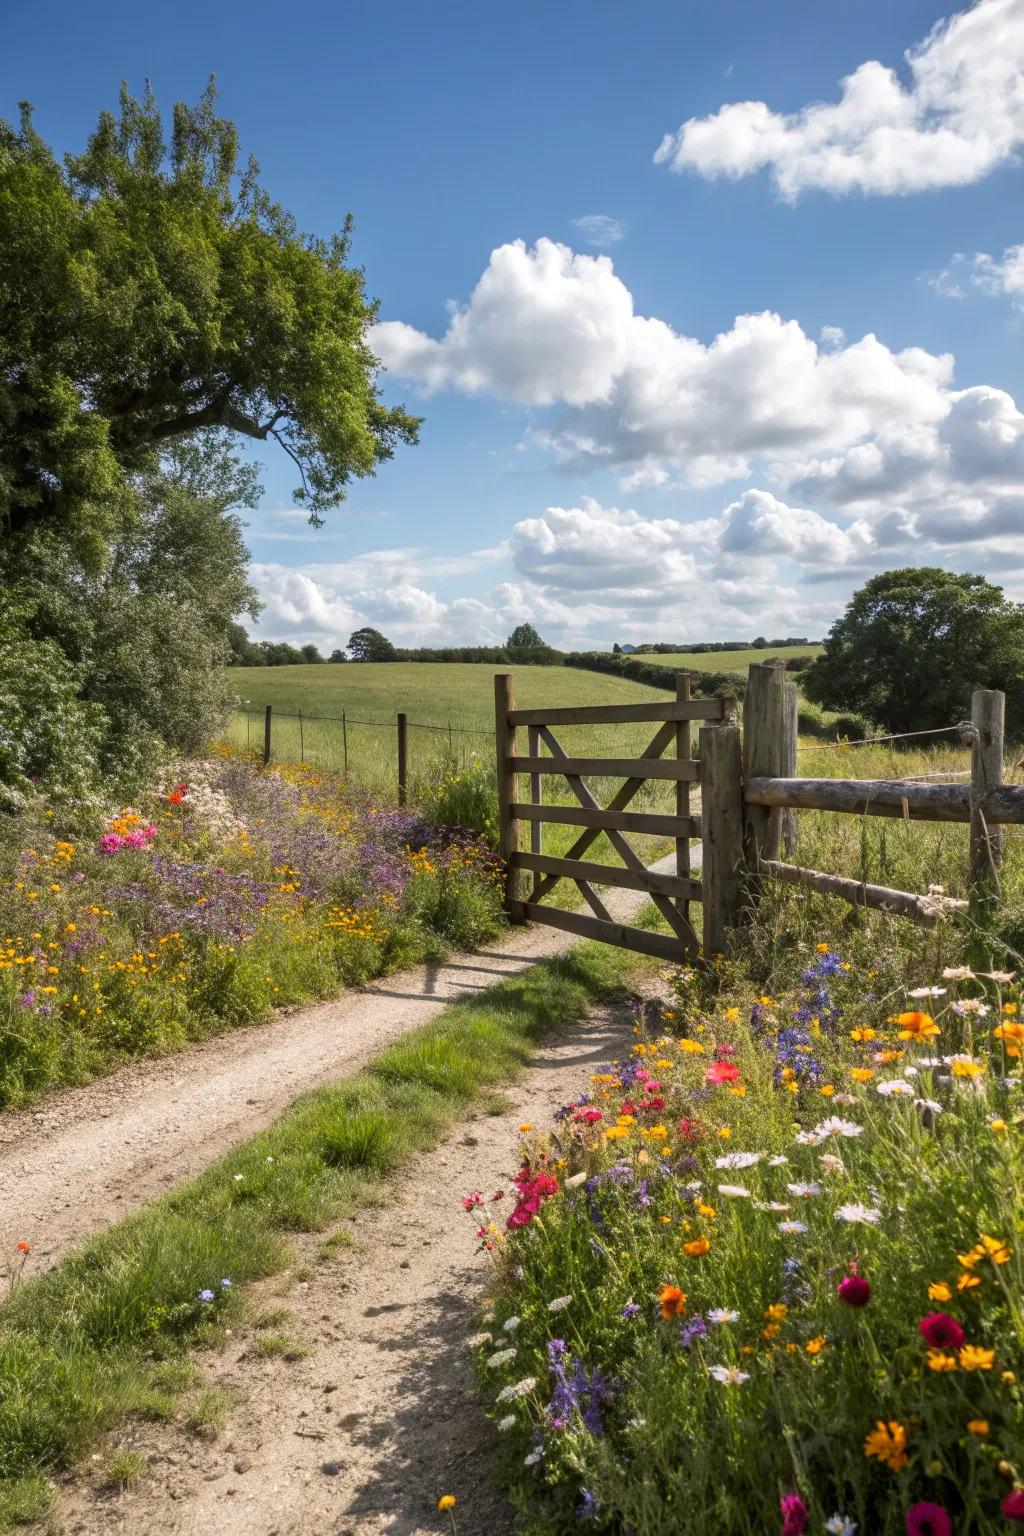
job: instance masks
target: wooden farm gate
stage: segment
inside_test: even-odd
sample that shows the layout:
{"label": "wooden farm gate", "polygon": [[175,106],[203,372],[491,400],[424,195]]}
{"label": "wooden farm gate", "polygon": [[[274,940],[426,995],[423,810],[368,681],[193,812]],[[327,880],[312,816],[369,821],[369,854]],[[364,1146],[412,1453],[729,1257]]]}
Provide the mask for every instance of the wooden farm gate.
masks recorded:
{"label": "wooden farm gate", "polygon": [[[502,853],[507,869],[506,905],[512,919],[533,921],[678,963],[699,956],[701,946],[690,917],[689,903],[701,901],[704,954],[722,952],[738,898],[742,854],[739,735],[733,701],[720,698],[692,699],[688,674],[679,674],[675,701],[578,707],[515,709],[511,677],[500,673],[495,679],[498,792]],[[554,727],[616,725],[654,723],[658,728],[640,757],[577,757],[565,750],[554,733]],[[614,920],[594,885],[622,887],[644,893],[656,904],[671,932],[654,933]],[[629,839],[631,832],[675,840],[675,873],[649,870]],[[647,780],[669,781],[675,788],[673,812],[659,813],[627,809]],[[558,823],[582,828],[564,855],[555,857],[543,851],[543,826]],[[574,881],[592,912],[567,911],[549,904],[550,893],[563,877]],[[564,778],[577,804],[548,804],[543,793],[544,776]],[[594,862],[584,856],[603,832],[623,862],[621,866]],[[586,781],[593,776],[624,781],[603,807]],[[691,873],[690,838],[702,837],[703,863],[701,880]],[[691,815],[691,789],[704,780],[701,816]],[[530,798],[523,801],[518,790],[522,776],[529,776]],[[698,756],[693,751],[692,724],[700,721]],[[527,732],[527,753],[521,753],[520,730]],[[523,847],[525,827],[529,826],[529,849]]]}

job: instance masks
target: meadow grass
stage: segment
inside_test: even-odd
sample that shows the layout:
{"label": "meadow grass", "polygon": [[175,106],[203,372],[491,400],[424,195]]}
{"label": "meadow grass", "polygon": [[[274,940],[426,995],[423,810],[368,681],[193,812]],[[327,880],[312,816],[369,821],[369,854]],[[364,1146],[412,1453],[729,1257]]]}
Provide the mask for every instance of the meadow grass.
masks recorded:
{"label": "meadow grass", "polygon": [[820,644],[799,645],[714,652],[683,652],[663,654],[645,653],[636,659],[676,669],[738,673],[745,675],[748,667],[752,664],[778,660],[817,656],[823,648]]}
{"label": "meadow grass", "polygon": [[451,1006],[378,1056],[364,1071],[300,1099],[281,1120],[169,1195],[89,1241],[46,1276],[15,1285],[0,1313],[0,1530],[44,1510],[50,1476],[74,1464],[110,1429],[127,1418],[166,1418],[177,1412],[197,1422],[216,1422],[224,1407],[207,1401],[184,1353],[189,1347],[217,1347],[228,1325],[256,1328],[256,1352],[287,1355],[303,1345],[277,1330],[285,1315],[247,1314],[244,1284],[284,1270],[290,1263],[288,1233],[323,1230],[362,1203],[380,1203],[387,1179],[413,1155],[436,1145],[452,1122],[492,1096],[497,1085],[515,1076],[545,1033],[583,1015],[592,1001],[617,994],[638,965],[635,957],[597,945],[584,945]]}

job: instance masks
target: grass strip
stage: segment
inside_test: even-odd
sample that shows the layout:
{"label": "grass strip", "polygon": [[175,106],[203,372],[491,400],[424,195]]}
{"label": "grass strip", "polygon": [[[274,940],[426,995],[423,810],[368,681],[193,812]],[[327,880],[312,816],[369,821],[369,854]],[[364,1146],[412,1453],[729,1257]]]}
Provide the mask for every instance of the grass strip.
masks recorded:
{"label": "grass strip", "polygon": [[584,944],[454,1004],[383,1052],[364,1071],[302,1097],[280,1120],[168,1195],[146,1206],[73,1252],[51,1273],[16,1286],[0,1313],[0,1530],[44,1514],[52,1489],[50,1476],[75,1464],[106,1430],[127,1417],[170,1418],[177,1412],[182,1393],[196,1386],[195,1373],[184,1356],[188,1345],[214,1344],[231,1320],[244,1317],[243,1285],[288,1267],[288,1234],[321,1230],[353,1208],[381,1196],[383,1182],[415,1154],[437,1145],[450,1125],[498,1084],[518,1074],[537,1042],[557,1024],[583,1016],[590,1003],[615,996],[638,967],[637,956],[597,944]]}

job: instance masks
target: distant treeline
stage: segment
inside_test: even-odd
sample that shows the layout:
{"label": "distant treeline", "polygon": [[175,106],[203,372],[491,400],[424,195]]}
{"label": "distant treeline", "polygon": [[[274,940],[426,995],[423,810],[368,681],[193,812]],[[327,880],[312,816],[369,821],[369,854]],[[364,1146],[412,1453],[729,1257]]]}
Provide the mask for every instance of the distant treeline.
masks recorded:
{"label": "distant treeline", "polygon": [[800,645],[817,644],[806,637],[788,637],[768,640],[762,635],[751,641],[747,640],[674,644],[666,643],[645,643],[631,648],[630,654],[701,654],[755,649],[760,650],[771,650]]}
{"label": "distant treeline", "polygon": [[[519,647],[496,646],[440,647],[405,648],[393,647],[384,660],[397,662],[518,664],[559,666],[565,663],[565,655],[554,648],[543,645]],[[325,657],[313,643],[298,647],[285,642],[251,641],[240,626],[234,625],[230,634],[228,664],[239,666],[271,666],[346,663],[348,659],[344,651],[337,648]]]}

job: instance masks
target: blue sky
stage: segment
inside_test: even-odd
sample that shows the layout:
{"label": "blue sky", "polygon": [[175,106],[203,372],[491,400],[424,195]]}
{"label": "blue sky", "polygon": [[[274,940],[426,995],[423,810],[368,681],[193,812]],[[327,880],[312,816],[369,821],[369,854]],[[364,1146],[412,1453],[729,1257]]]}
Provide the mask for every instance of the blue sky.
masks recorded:
{"label": "blue sky", "polygon": [[265,503],[248,527],[254,578],[267,600],[260,633],[336,645],[367,620],[405,643],[499,639],[522,617],[561,644],[822,633],[864,576],[892,565],[930,563],[987,571],[1024,598],[1023,250],[1020,147],[1024,140],[1024,0],[980,0],[975,4],[712,0],[524,0],[511,4],[300,2],[284,12],[262,0],[142,7],[105,0],[48,11],[3,1],[2,114],[31,99],[40,132],[60,150],[78,147],[124,76],[140,92],[148,76],[162,104],[197,97],[211,71],[267,186],[308,231],[324,235],[355,214],[354,254],[380,304],[384,392],[425,416],[421,443],[360,484],[317,534],[292,510],[289,462],[265,458]]}

